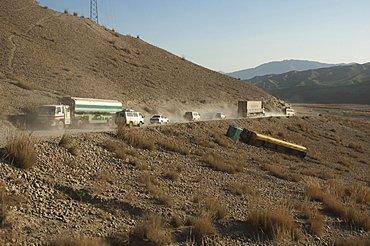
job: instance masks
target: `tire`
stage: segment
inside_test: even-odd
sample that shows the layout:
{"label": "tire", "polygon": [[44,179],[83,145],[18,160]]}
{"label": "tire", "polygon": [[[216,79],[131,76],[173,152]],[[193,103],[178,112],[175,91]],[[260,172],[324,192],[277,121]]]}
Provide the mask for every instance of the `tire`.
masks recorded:
{"label": "tire", "polygon": [[133,122],[130,122],[129,124],[129,128],[132,128],[133,126]]}
{"label": "tire", "polygon": [[56,124],[57,130],[62,130],[66,127],[65,126],[63,121],[58,121],[57,126]]}
{"label": "tire", "polygon": [[108,119],[107,123],[109,127],[113,127],[114,125],[113,119],[111,118],[109,119]]}

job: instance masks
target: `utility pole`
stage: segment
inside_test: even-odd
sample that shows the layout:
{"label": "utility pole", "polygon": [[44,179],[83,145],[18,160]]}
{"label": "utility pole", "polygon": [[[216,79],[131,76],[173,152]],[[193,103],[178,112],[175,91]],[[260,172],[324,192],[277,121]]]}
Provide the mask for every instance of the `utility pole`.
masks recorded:
{"label": "utility pole", "polygon": [[90,0],[90,19],[98,24],[98,5],[97,0]]}

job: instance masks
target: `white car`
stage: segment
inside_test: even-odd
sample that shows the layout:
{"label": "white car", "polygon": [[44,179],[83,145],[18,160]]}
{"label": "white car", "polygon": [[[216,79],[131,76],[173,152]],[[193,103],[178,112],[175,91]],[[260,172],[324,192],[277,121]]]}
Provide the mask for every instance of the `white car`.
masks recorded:
{"label": "white car", "polygon": [[154,116],[150,118],[150,123],[153,124],[167,124],[169,123],[169,119],[165,116],[161,115],[154,115]]}

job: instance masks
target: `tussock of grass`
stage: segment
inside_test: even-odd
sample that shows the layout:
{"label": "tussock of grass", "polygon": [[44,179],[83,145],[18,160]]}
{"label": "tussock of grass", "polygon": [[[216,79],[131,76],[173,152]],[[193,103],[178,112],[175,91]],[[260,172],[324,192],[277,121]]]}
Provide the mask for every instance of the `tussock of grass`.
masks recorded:
{"label": "tussock of grass", "polygon": [[271,172],[274,176],[282,179],[291,181],[298,182],[302,179],[301,178],[298,174],[294,173],[289,173],[283,172],[281,168],[275,165],[264,164],[264,168],[267,170]]}
{"label": "tussock of grass", "polygon": [[163,218],[155,214],[150,213],[152,214],[145,214],[139,223],[135,226],[133,234],[136,237],[143,240],[147,240],[155,244],[156,245],[169,245],[172,243],[172,239],[165,230]]}
{"label": "tussock of grass", "polygon": [[197,237],[195,238],[200,239],[208,235],[215,235],[217,232],[216,228],[212,221],[212,220],[209,216],[205,215],[201,215],[197,217],[190,217],[188,218],[188,222],[192,227],[192,233]]}
{"label": "tussock of grass", "polygon": [[136,129],[132,128],[128,128],[124,125],[120,124],[118,127],[117,133],[117,137],[122,140],[123,140],[129,145],[133,147],[144,149],[147,149],[151,151],[155,151],[156,150],[156,146],[154,140],[151,138],[146,138]]}
{"label": "tussock of grass", "polygon": [[242,165],[239,163],[228,161],[227,161],[220,156],[216,155],[212,153],[208,153],[208,154],[202,156],[202,161],[204,162],[216,170],[226,172],[230,174],[234,174],[241,171],[242,169]]}
{"label": "tussock of grass", "polygon": [[227,137],[221,134],[214,134],[214,138],[216,143],[221,146],[225,147],[229,147],[229,142]]}
{"label": "tussock of grass", "polygon": [[226,189],[232,193],[233,194],[241,196],[248,195],[253,197],[258,195],[256,194],[258,194],[256,190],[251,187],[247,186],[249,185],[233,183],[226,186]]}
{"label": "tussock of grass", "polygon": [[4,157],[10,161],[11,163],[20,168],[25,169],[29,169],[33,167],[37,162],[37,155],[35,150],[35,146],[36,142],[31,136],[32,133],[29,133],[21,131],[12,131],[7,138]]}
{"label": "tussock of grass", "polygon": [[3,185],[0,185],[0,222],[1,228],[4,228],[5,222],[7,218],[8,210],[6,209],[8,209],[5,203],[5,190]]}
{"label": "tussock of grass", "polygon": [[307,185],[306,184],[305,191],[305,196],[312,200],[321,201],[323,200],[325,194],[322,191],[319,185],[317,184],[312,183]]}
{"label": "tussock of grass", "polygon": [[348,147],[357,151],[361,153],[362,153],[366,152],[364,151],[364,147],[362,145],[354,143],[349,143]]}
{"label": "tussock of grass", "polygon": [[256,232],[259,236],[261,238],[267,237],[269,239],[279,240],[283,239],[285,235],[290,236],[293,240],[297,241],[301,238],[301,234],[297,226],[290,215],[285,212],[281,210],[274,211],[268,210],[256,210],[249,213],[249,220],[251,224],[256,230]]}
{"label": "tussock of grass", "polygon": [[354,238],[350,239],[346,238],[347,239],[336,239],[334,243],[334,246],[366,246],[370,245],[370,239],[362,239]]}
{"label": "tussock of grass", "polygon": [[323,236],[325,231],[324,224],[324,219],[322,215],[317,211],[315,213],[311,213],[309,217],[310,229],[311,233],[320,237],[322,237]]}
{"label": "tussock of grass", "polygon": [[109,244],[100,240],[101,239],[95,238],[90,238],[79,236],[64,235],[60,235],[55,237],[51,242],[46,245],[49,246],[109,246]]}
{"label": "tussock of grass", "polygon": [[213,198],[208,198],[206,199],[205,200],[205,206],[206,208],[213,218],[218,219],[222,219],[226,216],[227,212],[227,208],[226,207],[220,200]]}
{"label": "tussock of grass", "polygon": [[179,172],[175,171],[169,171],[165,173],[165,176],[169,179],[175,181],[177,180],[179,176]]}
{"label": "tussock of grass", "polygon": [[71,142],[71,138],[68,134],[64,133],[61,138],[58,144],[61,147],[68,148],[70,147],[72,143]]}
{"label": "tussock of grass", "polygon": [[175,140],[164,139],[160,139],[157,144],[163,147],[168,150],[172,151],[185,155],[189,155],[190,153],[190,149],[184,146],[182,146],[175,142]]}

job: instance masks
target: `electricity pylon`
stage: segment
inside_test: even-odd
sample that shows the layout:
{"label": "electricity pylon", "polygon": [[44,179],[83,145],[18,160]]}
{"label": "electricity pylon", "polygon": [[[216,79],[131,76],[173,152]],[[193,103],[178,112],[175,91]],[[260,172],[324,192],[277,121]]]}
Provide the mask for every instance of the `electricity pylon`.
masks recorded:
{"label": "electricity pylon", "polygon": [[90,19],[98,24],[98,7],[97,0],[90,0]]}

